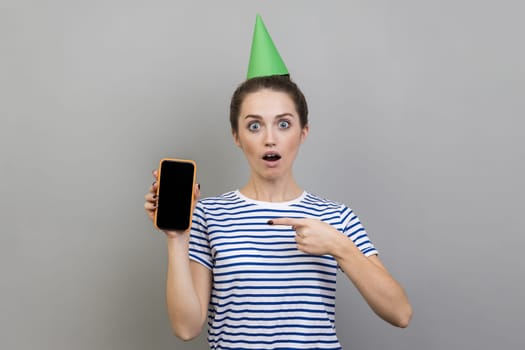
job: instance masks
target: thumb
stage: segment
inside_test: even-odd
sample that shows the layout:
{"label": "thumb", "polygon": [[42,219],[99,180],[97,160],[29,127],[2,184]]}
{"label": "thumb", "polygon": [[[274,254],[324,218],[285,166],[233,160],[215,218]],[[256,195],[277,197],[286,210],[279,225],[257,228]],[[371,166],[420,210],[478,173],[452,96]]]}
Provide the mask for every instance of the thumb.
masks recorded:
{"label": "thumb", "polygon": [[193,194],[193,208],[194,210],[196,206],[199,199],[201,195],[200,190],[200,185],[198,182],[196,185],[195,183]]}

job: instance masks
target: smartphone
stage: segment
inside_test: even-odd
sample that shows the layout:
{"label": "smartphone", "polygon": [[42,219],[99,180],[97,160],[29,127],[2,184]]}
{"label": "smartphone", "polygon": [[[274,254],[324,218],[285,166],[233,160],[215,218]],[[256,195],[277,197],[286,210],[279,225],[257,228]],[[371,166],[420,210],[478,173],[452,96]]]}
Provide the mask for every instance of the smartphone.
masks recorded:
{"label": "smartphone", "polygon": [[169,158],[162,158],[159,165],[157,194],[158,200],[154,221],[155,227],[161,230],[169,230],[184,231],[189,229],[191,225],[194,197],[194,190],[196,178],[196,165],[194,161],[188,160]]}

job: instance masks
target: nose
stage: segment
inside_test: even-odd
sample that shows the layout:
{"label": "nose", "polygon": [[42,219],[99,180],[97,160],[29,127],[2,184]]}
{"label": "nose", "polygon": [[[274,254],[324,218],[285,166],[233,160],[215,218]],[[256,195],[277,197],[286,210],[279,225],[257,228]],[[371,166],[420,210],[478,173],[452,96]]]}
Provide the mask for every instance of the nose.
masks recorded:
{"label": "nose", "polygon": [[271,128],[268,128],[265,134],[265,146],[270,147],[275,146],[276,144],[275,140],[275,136]]}

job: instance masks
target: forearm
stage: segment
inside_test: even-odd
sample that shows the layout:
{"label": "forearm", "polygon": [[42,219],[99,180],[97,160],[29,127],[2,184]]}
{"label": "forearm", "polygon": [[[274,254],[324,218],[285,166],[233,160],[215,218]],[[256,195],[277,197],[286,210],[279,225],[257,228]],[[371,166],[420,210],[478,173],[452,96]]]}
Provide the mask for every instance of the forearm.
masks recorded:
{"label": "forearm", "polygon": [[206,316],[198,296],[192,276],[188,254],[188,240],[187,235],[181,235],[174,238],[168,238],[168,266],[166,288],[166,296],[168,313],[174,333],[180,338],[184,340],[192,339],[200,334]]}
{"label": "forearm", "polygon": [[400,284],[393,278],[376,257],[366,258],[350,239],[342,235],[336,248],[334,256],[342,269],[358,290],[375,313],[383,319],[391,324],[402,328],[407,327],[412,314],[412,310],[406,294]]}

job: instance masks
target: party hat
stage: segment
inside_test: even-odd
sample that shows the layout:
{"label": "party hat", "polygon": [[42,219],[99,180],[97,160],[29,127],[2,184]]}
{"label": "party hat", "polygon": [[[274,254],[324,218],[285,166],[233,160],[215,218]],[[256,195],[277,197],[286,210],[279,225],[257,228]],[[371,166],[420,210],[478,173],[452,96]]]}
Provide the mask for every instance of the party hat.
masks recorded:
{"label": "party hat", "polygon": [[247,78],[248,79],[256,77],[276,75],[288,75],[289,73],[268,32],[264,24],[260,15],[257,14],[252,43]]}

